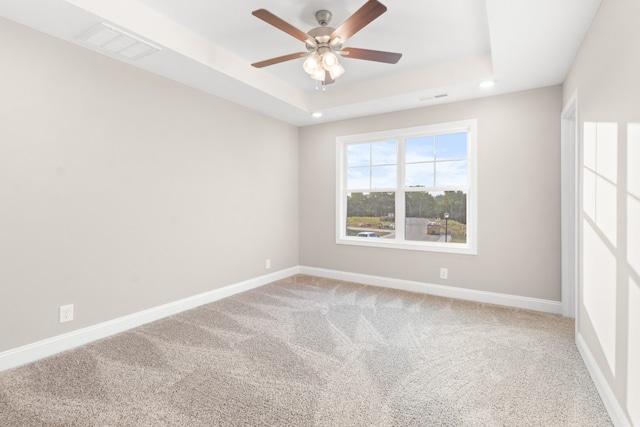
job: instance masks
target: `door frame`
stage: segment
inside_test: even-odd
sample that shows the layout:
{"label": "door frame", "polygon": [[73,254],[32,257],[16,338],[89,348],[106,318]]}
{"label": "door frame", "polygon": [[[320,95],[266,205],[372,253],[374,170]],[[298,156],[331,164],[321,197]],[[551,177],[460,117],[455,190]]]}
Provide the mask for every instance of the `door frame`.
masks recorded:
{"label": "door frame", "polygon": [[568,317],[576,319],[576,334],[578,329],[579,273],[579,236],[578,232],[579,222],[579,156],[578,98],[576,90],[564,107],[561,114],[561,293],[562,315]]}

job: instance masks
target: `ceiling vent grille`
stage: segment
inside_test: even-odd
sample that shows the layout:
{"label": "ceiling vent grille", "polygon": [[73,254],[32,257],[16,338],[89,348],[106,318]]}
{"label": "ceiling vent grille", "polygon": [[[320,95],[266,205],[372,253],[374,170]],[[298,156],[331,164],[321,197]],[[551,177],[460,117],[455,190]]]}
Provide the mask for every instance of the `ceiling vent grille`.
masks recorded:
{"label": "ceiling vent grille", "polygon": [[121,30],[117,29],[106,23],[102,23],[80,35],[77,39],[83,43],[99,50],[127,60],[134,61],[159,50],[160,48],[138,38]]}
{"label": "ceiling vent grille", "polygon": [[444,98],[448,96],[448,93],[442,93],[440,94],[439,94],[431,96],[420,97],[419,100],[422,101],[427,101],[437,99]]}

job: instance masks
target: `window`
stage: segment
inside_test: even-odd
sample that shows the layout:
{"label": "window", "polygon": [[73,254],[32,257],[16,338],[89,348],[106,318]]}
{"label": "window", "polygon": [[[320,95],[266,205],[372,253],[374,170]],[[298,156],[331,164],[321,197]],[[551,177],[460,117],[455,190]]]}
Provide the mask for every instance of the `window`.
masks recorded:
{"label": "window", "polygon": [[476,254],[476,119],[457,122],[337,138],[337,218],[336,243],[344,244],[471,254]]}

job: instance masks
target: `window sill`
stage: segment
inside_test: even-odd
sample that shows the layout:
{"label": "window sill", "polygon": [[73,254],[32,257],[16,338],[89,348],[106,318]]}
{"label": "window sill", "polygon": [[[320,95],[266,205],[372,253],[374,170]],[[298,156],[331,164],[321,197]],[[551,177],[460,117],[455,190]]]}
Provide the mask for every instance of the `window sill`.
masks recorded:
{"label": "window sill", "polygon": [[470,244],[446,243],[414,242],[409,242],[405,241],[401,242],[379,238],[337,237],[336,244],[344,245],[381,248],[390,249],[409,250],[430,252],[445,253],[468,255],[477,255],[477,249]]}

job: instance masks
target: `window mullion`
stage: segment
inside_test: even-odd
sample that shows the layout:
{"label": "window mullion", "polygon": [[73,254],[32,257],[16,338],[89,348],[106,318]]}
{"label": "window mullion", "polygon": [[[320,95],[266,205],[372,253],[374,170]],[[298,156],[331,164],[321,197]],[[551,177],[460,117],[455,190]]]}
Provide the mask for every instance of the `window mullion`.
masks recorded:
{"label": "window mullion", "polygon": [[395,197],[396,204],[395,231],[397,241],[404,241],[405,231],[405,213],[406,215],[404,186],[405,184],[405,155],[404,157],[405,149],[405,137],[398,137],[397,158],[397,181]]}
{"label": "window mullion", "polygon": [[437,141],[438,139],[436,134],[434,137],[434,147],[433,168],[433,184],[432,184],[434,188],[436,187],[437,179],[437,165],[438,161],[437,148]]}
{"label": "window mullion", "polygon": [[373,144],[370,143],[369,146],[369,188],[372,189],[373,187]]}

